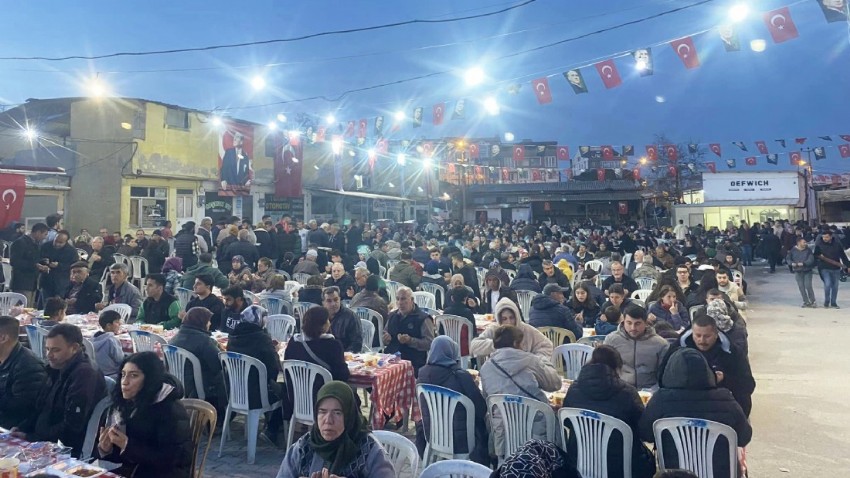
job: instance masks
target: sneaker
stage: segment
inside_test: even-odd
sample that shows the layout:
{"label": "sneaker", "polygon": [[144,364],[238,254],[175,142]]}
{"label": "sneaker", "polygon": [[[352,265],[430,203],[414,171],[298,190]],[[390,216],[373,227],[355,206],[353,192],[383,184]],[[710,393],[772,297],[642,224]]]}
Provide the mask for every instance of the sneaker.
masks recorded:
{"label": "sneaker", "polygon": [[808,303],[803,303],[801,306],[801,308],[809,308],[810,306],[810,304]]}
{"label": "sneaker", "polygon": [[829,308],[830,306],[828,302],[825,302],[823,306],[825,308]]}
{"label": "sneaker", "polygon": [[810,308],[817,308],[817,306],[815,302],[811,302],[809,305]]}
{"label": "sneaker", "polygon": [[831,304],[829,307],[833,309],[840,309],[840,307],[836,304]]}

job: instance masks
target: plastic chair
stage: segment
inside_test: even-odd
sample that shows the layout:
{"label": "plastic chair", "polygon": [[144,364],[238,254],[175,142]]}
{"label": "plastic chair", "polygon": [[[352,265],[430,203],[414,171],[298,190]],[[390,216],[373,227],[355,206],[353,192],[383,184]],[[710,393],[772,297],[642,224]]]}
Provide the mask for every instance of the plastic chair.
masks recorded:
{"label": "plastic chair", "polygon": [[285,280],[286,281],[291,281],[292,279],[290,274],[284,270],[276,269],[275,271],[275,275],[281,275]]}
{"label": "plastic chair", "polygon": [[[259,360],[249,356],[233,352],[223,352],[219,354],[229,385],[229,396],[228,403],[223,420],[223,428],[218,457],[221,457],[225,441],[229,439],[230,429],[230,418],[232,413],[246,415],[247,457],[248,464],[254,464],[256,453],[256,445],[260,418],[263,414],[281,407],[281,401],[269,404],[268,393],[268,377],[265,365]],[[249,405],[249,375],[252,368],[257,370],[259,382],[259,396],[261,400],[261,408],[251,409]]]}
{"label": "plastic chair", "polygon": [[310,275],[305,273],[295,273],[292,277],[293,280],[296,281],[303,286],[307,285],[307,282],[310,277]]}
{"label": "plastic chair", "polygon": [[[438,458],[442,458],[450,460],[457,459],[469,460],[469,453],[454,454],[453,417],[459,404],[465,409],[467,427],[466,436],[469,451],[475,448],[474,417],[474,406],[471,399],[457,392],[440,386],[424,384],[417,384],[416,389],[417,399],[422,410],[427,410],[430,418],[423,464],[426,466]],[[424,471],[422,476],[427,476]]]}
{"label": "plastic chair", "polygon": [[517,273],[515,270],[509,269],[503,269],[507,275],[510,281],[513,281],[515,278]]}
{"label": "plastic chair", "polygon": [[623,262],[624,269],[628,270],[629,265],[631,262],[633,257],[633,253],[625,253],[623,256],[622,264]]}
{"label": "plastic chair", "polygon": [[96,352],[92,342],[87,338],[83,337],[83,343],[86,355],[89,359],[92,366],[95,370],[99,370],[99,366],[96,359]]}
{"label": "plastic chair", "polygon": [[636,291],[635,291],[631,294],[631,298],[633,299],[637,299],[643,301],[645,301],[650,295],[653,291],[652,289],[640,289]]}
{"label": "plastic chair", "polygon": [[576,380],[583,365],[589,360],[593,350],[592,346],[574,343],[556,346],[553,352],[553,360],[556,369],[564,374],[565,378],[572,380]]}
{"label": "plastic chair", "polygon": [[636,298],[632,298],[634,299],[631,299],[631,303],[640,307],[646,309],[644,301]]}
{"label": "plastic chair", "polygon": [[587,345],[593,347],[597,346],[603,343],[606,337],[605,335],[596,335],[592,336],[584,336],[577,341],[578,344]]}
{"label": "plastic chair", "polygon": [[269,315],[278,315],[290,312],[291,311],[284,311],[284,307],[285,305],[283,300],[279,298],[261,295],[259,295],[259,305],[267,310]]}
{"label": "plastic chair", "polygon": [[434,463],[424,469],[419,478],[489,478],[493,471],[489,468],[478,463],[464,460],[456,460],[452,459]]}
{"label": "plastic chair", "polygon": [[478,282],[479,290],[484,290],[486,283],[486,277],[487,269],[483,267],[475,267]]}
{"label": "plastic chair", "polygon": [[651,291],[656,287],[657,283],[655,279],[648,277],[640,277],[634,279],[640,289],[646,289]]}
{"label": "plastic chair", "polygon": [[[573,433],[577,446],[576,455],[578,472],[585,478],[605,478],[609,476],[608,463],[608,449],[612,433],[617,430],[622,436],[622,455],[623,469],[622,476],[627,477],[632,475],[631,465],[633,436],[631,428],[624,422],[614,417],[588,410],[565,407],[558,410],[558,420],[562,428],[562,435],[563,443],[568,443],[569,433]],[[570,421],[571,429],[564,425],[566,420]]]}
{"label": "plastic chair", "polygon": [[127,323],[132,313],[132,307],[127,304],[112,304],[105,307],[100,313],[101,314],[106,311],[113,310],[118,312],[124,322]]}
{"label": "plastic chair", "polygon": [[26,325],[26,332],[28,340],[30,344],[30,348],[36,357],[37,357],[44,361],[46,360],[45,340],[49,330],[35,325]]}
{"label": "plastic chair", "polygon": [[138,282],[140,290],[145,278],[147,275],[149,270],[148,265],[148,261],[146,258],[139,256],[130,256],[129,261],[131,265],[132,280]]}
{"label": "plastic chair", "polygon": [[[210,404],[200,399],[188,398],[180,399],[180,402],[186,410],[189,416],[193,448],[191,469],[193,478],[201,478],[203,475],[203,471],[208,453],[211,447],[212,440],[217,421],[217,414],[215,408]],[[200,464],[198,461],[199,450],[202,442],[202,435],[206,432],[208,436],[206,445],[203,454],[200,458]]]}
{"label": "plastic chair", "polygon": [[419,287],[422,291],[429,292],[434,295],[435,300],[435,304],[434,308],[443,307],[446,299],[446,292],[444,288],[438,284],[433,283],[429,282],[421,282]]}
{"label": "plastic chair", "polygon": [[364,319],[360,319],[361,326],[362,342],[362,352],[366,353],[372,351],[372,345],[375,338],[375,326],[370,320]]}
{"label": "plastic chair", "polygon": [[287,388],[291,388],[294,400],[293,411],[287,436],[286,447],[292,443],[296,423],[302,423],[311,427],[314,423],[314,406],[315,402],[313,394],[314,384],[319,376],[327,383],[332,381],[332,375],[328,370],[318,364],[295,360],[288,360],[283,362],[284,377]]}
{"label": "plastic chair", "polygon": [[693,321],[695,317],[696,313],[704,308],[704,306],[700,305],[696,305],[698,306],[693,306],[688,309],[689,315],[690,320]]}
{"label": "plastic chair", "polygon": [[388,259],[386,269],[387,267],[387,277],[389,277],[389,274],[400,261],[401,260],[389,260]]}
{"label": "plastic chair", "polygon": [[[508,394],[495,394],[487,397],[487,407],[491,421],[500,420],[504,431],[504,450],[495,450],[500,464],[523,445],[534,438],[532,431],[535,420],[540,413],[546,422],[546,440],[557,444],[555,431],[557,427],[555,414],[550,404],[526,397]],[[498,412],[498,418],[494,414],[494,407]]]}
{"label": "plastic chair", "polygon": [[564,344],[564,339],[568,337],[570,343],[576,343],[576,338],[573,332],[565,328],[548,326],[536,328],[551,341],[554,347]]}
{"label": "plastic chair", "polygon": [[[467,352],[471,350],[471,343],[473,336],[473,330],[474,324],[470,323],[468,319],[456,315],[444,314],[435,317],[435,324],[437,332],[442,328],[444,334],[453,340],[459,347],[462,351],[462,332],[464,328],[467,332],[466,347]],[[471,353],[465,355],[461,355],[460,363],[462,368],[467,369]]]}
{"label": "plastic chair", "polygon": [[736,270],[733,270],[732,273],[733,282],[740,288],[744,287],[743,286],[743,275],[740,271]]}
{"label": "plastic chair", "polygon": [[[376,333],[379,340],[380,345],[373,348],[373,341],[370,339],[368,343],[364,343],[364,349],[367,344],[370,350],[377,351],[381,351],[384,349],[382,339],[384,327],[383,318],[380,313],[371,309],[364,307],[357,307],[351,309],[359,319],[371,322],[373,326],[373,333]],[[363,330],[363,337],[366,338],[366,332]]]}
{"label": "plastic chair", "polygon": [[180,309],[185,311],[187,306],[191,299],[193,292],[191,289],[180,287],[175,287],[175,295],[180,305]]}
{"label": "plastic chair", "polygon": [[385,279],[385,280],[389,278],[388,274],[389,270],[385,267],[379,265],[379,277]]}
{"label": "plastic chair", "polygon": [[436,309],[424,307],[420,307],[420,310],[426,314],[433,318],[437,316],[437,315],[441,315],[442,311]]}
{"label": "plastic chair", "polygon": [[[25,308],[28,305],[26,296],[22,294],[13,292],[2,292],[0,295],[0,315],[11,315],[12,308],[17,307]],[[5,277],[7,281],[11,281],[10,276],[6,275]]]}
{"label": "plastic chair", "polygon": [[521,320],[527,323],[529,319],[529,316],[531,308],[531,302],[533,298],[538,294],[534,291],[522,290],[517,290],[516,292],[519,308],[521,312]]}
{"label": "plastic chair", "polygon": [[146,351],[156,351],[155,346],[158,342],[160,348],[168,343],[163,337],[151,332],[139,330],[130,330],[129,334],[132,341],[134,354],[135,353]]}
{"label": "plastic chair", "polygon": [[371,433],[382,446],[389,456],[390,461],[393,465],[397,477],[403,476],[402,470],[409,471],[409,477],[414,478],[417,476],[419,461],[419,456],[415,445],[411,440],[397,433],[389,431],[378,430]]}
{"label": "plastic chair", "polygon": [[653,430],[656,442],[659,465],[659,470],[666,470],[662,437],[665,432],[670,434],[678,456],[678,464],[677,468],[690,470],[701,478],[712,478],[714,474],[712,459],[717,441],[720,436],[724,436],[728,442],[729,469],[728,476],[737,476],[738,465],[737,444],[737,435],[734,429],[724,424],[708,420],[688,418],[665,418],[654,421]]}
{"label": "plastic chair", "polygon": [[604,263],[602,261],[598,260],[592,260],[585,263],[585,269],[590,269],[594,271],[598,274],[602,271],[604,267]]}
{"label": "plastic chair", "polygon": [[292,295],[294,293],[298,290],[302,288],[303,286],[302,284],[296,281],[292,280],[286,280],[284,284],[284,289]]}
{"label": "plastic chair", "polygon": [[321,307],[317,304],[306,302],[298,302],[293,304],[293,316],[296,320],[296,324],[300,324],[304,313],[309,309],[313,307]]}
{"label": "plastic chair", "polygon": [[205,391],[200,361],[194,354],[182,348],[169,344],[161,345],[166,370],[171,374],[175,376],[184,387],[185,392],[188,396],[190,390],[186,381],[186,374],[185,374],[187,363],[192,367],[195,396],[186,398],[197,398],[201,400],[205,400]]}
{"label": "plastic chair", "polygon": [[93,455],[94,450],[101,422],[105,421],[104,418],[112,402],[109,394],[108,394],[98,402],[94,408],[87,423],[84,440],[82,445],[81,452],[79,459],[82,461],[88,461]]}
{"label": "plastic chair", "polygon": [[276,314],[267,316],[265,328],[271,337],[278,342],[283,344],[287,343],[295,332],[296,324],[296,319],[290,315],[286,314]]}
{"label": "plastic chair", "polygon": [[243,296],[248,305],[257,304],[259,304],[260,300],[260,299],[257,295],[252,292],[245,290],[243,290]]}
{"label": "plastic chair", "polygon": [[413,294],[413,299],[415,304],[422,308],[436,308],[436,298],[434,294],[430,292],[424,291],[414,291]]}
{"label": "plastic chair", "polygon": [[385,282],[389,298],[389,304],[395,304],[396,300],[396,294],[399,288],[403,286],[401,283],[395,281],[387,280]]}

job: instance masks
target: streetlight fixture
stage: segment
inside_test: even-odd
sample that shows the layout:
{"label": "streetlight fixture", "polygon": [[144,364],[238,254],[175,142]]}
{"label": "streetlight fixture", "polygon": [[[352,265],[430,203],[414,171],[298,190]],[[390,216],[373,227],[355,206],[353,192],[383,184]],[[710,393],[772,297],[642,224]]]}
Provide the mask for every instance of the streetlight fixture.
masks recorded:
{"label": "streetlight fixture", "polygon": [[464,77],[467,85],[472,86],[476,86],[480,84],[484,81],[485,75],[484,71],[481,67],[477,66],[473,66],[466,70]]}
{"label": "streetlight fixture", "polygon": [[278,115],[277,113],[277,121],[281,123],[286,123],[287,119],[287,118],[283,113],[279,113]]}
{"label": "streetlight fixture", "polygon": [[266,86],[266,82],[264,78],[260,75],[255,75],[251,80],[251,86],[255,89],[253,90],[259,91],[263,90]]}
{"label": "streetlight fixture", "polygon": [[328,114],[326,117],[326,121],[328,125],[331,125],[335,123],[336,121],[336,119],[334,115],[332,114]]}
{"label": "streetlight fixture", "polygon": [[397,163],[402,166],[405,165],[406,161],[406,154],[404,153],[399,153],[397,156]]}
{"label": "streetlight fixture", "polygon": [[274,121],[270,121],[267,125],[267,126],[270,131],[274,131],[276,130],[278,126],[276,122]]}
{"label": "streetlight fixture", "polygon": [[752,51],[757,52],[761,52],[765,51],[766,47],[766,41],[763,39],[755,39],[750,42],[750,47]]}
{"label": "streetlight fixture", "polygon": [[339,155],[341,152],[343,144],[342,140],[339,138],[334,138],[331,143],[332,147],[332,151],[334,155]]}
{"label": "streetlight fixture", "polygon": [[399,110],[394,113],[394,117],[396,121],[402,121],[405,119],[406,115],[404,111],[400,110]]}
{"label": "streetlight fixture", "polygon": [[737,23],[741,22],[746,19],[749,14],[750,10],[748,5],[744,3],[740,3],[731,7],[729,11],[729,18],[732,22]]}
{"label": "streetlight fixture", "polygon": [[504,133],[504,138],[506,142],[511,142],[515,139],[515,135],[511,132],[508,132]]}
{"label": "streetlight fixture", "polygon": [[497,100],[493,97],[487,97],[484,102],[484,106],[487,113],[492,116],[498,115],[500,112],[500,106]]}

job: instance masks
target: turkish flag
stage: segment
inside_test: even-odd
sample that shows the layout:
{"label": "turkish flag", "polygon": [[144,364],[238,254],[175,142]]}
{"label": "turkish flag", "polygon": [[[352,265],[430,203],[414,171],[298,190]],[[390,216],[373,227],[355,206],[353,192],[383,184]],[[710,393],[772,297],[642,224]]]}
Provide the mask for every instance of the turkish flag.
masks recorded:
{"label": "turkish flag", "polygon": [[802,157],[800,152],[789,152],[789,157],[791,165],[795,166],[799,166],[801,161],[802,161]]}
{"label": "turkish flag", "polygon": [[445,110],[445,103],[438,103],[433,106],[433,124],[438,126],[442,124],[443,122]]}
{"label": "turkish flag", "polygon": [[532,80],[532,85],[535,95],[537,99],[540,104],[547,104],[552,102],[552,96],[547,77],[544,77]]}
{"label": "turkish flag", "polygon": [[839,137],[846,141],[850,142],[850,135],[839,135]]}
{"label": "turkish flag", "polygon": [[682,61],[687,69],[692,69],[700,66],[700,62],[692,37],[684,38],[672,41],[670,44]]}
{"label": "turkish flag", "polygon": [[509,172],[507,168],[503,168],[502,171],[502,180],[503,182],[507,182],[509,180],[510,176]]}
{"label": "turkish flag", "polygon": [[374,150],[369,150],[368,153],[368,162],[370,170],[370,171],[374,171],[374,168],[376,163],[377,157],[377,152]]}
{"label": "turkish flag", "polygon": [[542,181],[541,180],[541,171],[537,169],[533,169],[532,172],[532,180],[536,182]]}
{"label": "turkish flag", "polygon": [[275,196],[290,198],[303,197],[302,184],[303,147],[299,141],[276,148],[275,167]]}
{"label": "turkish flag", "polygon": [[678,151],[676,145],[668,144],[669,145],[665,145],[665,152],[669,161],[674,161],[674,162],[678,160]]}
{"label": "turkish flag", "polygon": [[763,141],[756,141],[755,143],[759,152],[762,154],[769,154],[769,152],[765,142]]}
{"label": "turkish flag", "polygon": [[367,134],[368,126],[368,120],[366,119],[360,119],[359,122],[358,133],[358,137],[361,138],[365,138]]}
{"label": "turkish flag", "polygon": [[624,201],[620,201],[619,203],[618,201],[618,210],[619,214],[623,215],[627,215],[628,213],[628,203]]}
{"label": "turkish flag", "polygon": [[344,134],[345,137],[350,137],[354,136],[355,132],[355,120],[351,120],[346,123],[348,124],[347,125]]}
{"label": "turkish flag", "polygon": [[570,169],[565,169],[564,171],[564,175],[568,181],[572,179],[572,170]]}
{"label": "turkish flag", "polygon": [[716,163],[714,162],[706,162],[707,169],[712,173],[716,173]]}
{"label": "turkish flag", "polygon": [[519,162],[524,161],[525,155],[525,149],[523,145],[514,145],[513,148],[513,161],[515,162]]}
{"label": "turkish flag", "polygon": [[376,143],[376,149],[377,153],[383,154],[387,154],[388,150],[388,143],[387,139],[383,138]]}
{"label": "turkish flag", "polygon": [[[0,177],[0,228],[6,228],[11,222],[21,220],[22,208],[26,190],[26,183],[24,175],[12,174],[2,174]],[[10,280],[7,276],[6,280]]]}
{"label": "turkish flag", "polygon": [[757,165],[757,158],[755,157],[748,157],[744,159],[747,166],[753,166]]}
{"label": "turkish flag", "polygon": [[569,160],[569,147],[567,146],[557,146],[557,159],[560,160]]}
{"label": "turkish flag", "polygon": [[668,167],[668,174],[671,176],[675,177],[677,174],[677,169],[675,166],[671,165],[669,166]]}
{"label": "turkish flag", "polygon": [[480,149],[478,144],[476,143],[471,143],[469,146],[469,150],[470,158],[473,159],[478,159],[480,155]]}
{"label": "turkish flag", "polygon": [[601,146],[601,151],[603,159],[608,160],[609,160],[613,159],[614,155],[613,154],[613,150],[612,146],[608,145],[603,145],[605,146]]}
{"label": "turkish flag", "polygon": [[598,168],[600,169],[597,169],[597,177],[598,181],[604,181],[606,178],[606,170],[602,168]]}
{"label": "turkish flag", "polygon": [[719,157],[721,156],[721,145],[718,143],[713,143],[709,146],[711,151]]}
{"label": "turkish flag", "polygon": [[850,144],[844,144],[838,146],[839,152],[842,158],[850,158]]}
{"label": "turkish flag", "polygon": [[601,78],[607,89],[615,88],[622,83],[619,73],[613,60],[606,60],[601,62],[596,63],[595,66]]}
{"label": "turkish flag", "polygon": [[795,138],[795,142],[798,144],[802,145],[806,142],[807,138],[803,137],[799,138]]}
{"label": "turkish flag", "polygon": [[798,31],[791,17],[789,8],[787,6],[764,13],[763,18],[766,25],[775,43],[781,43],[798,37]]}
{"label": "turkish flag", "polygon": [[647,145],[646,147],[647,157],[649,161],[657,161],[658,157],[658,150],[656,145]]}
{"label": "turkish flag", "polygon": [[447,170],[449,174],[455,174],[456,168],[454,163],[449,163],[447,167]]}
{"label": "turkish flag", "polygon": [[423,150],[423,154],[428,157],[432,156],[433,154],[433,144],[430,142],[424,142],[422,145]]}
{"label": "turkish flag", "polygon": [[319,143],[325,141],[326,129],[324,126],[321,126],[317,128],[315,142]]}
{"label": "turkish flag", "polygon": [[632,175],[634,180],[640,180],[641,176],[641,172],[639,167],[635,167],[632,171]]}

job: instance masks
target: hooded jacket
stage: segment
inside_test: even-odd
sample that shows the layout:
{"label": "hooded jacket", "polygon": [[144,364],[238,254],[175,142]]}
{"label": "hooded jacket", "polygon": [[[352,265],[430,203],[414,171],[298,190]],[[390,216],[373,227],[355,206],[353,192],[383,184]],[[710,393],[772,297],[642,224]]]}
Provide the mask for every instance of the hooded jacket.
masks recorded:
{"label": "hooded jacket", "polygon": [[529,313],[529,325],[536,328],[547,326],[564,328],[571,331],[577,339],[581,338],[583,334],[583,330],[575,320],[574,314],[570,308],[547,295],[540,294],[533,298],[531,304],[531,309]]}
{"label": "hooded jacket", "polygon": [[[116,472],[122,476],[133,476],[139,478],[187,478],[191,476],[192,455],[193,447],[188,413],[179,401],[183,395],[183,388],[173,376],[166,375],[161,389],[151,405],[142,409],[135,409],[126,420],[127,446],[122,452],[116,447],[102,459],[123,465]],[[94,453],[101,454],[96,441]]]}
{"label": "hooded jacket", "polygon": [[199,263],[187,269],[182,277],[182,287],[191,290],[194,284],[195,278],[200,275],[209,275],[215,283],[213,284],[221,289],[227,288],[229,284],[228,278],[219,269],[214,267],[209,263],[198,262]]}
{"label": "hooded jacket", "polygon": [[530,290],[540,294],[542,290],[539,283],[535,277],[532,268],[526,264],[522,264],[519,268],[516,276],[510,284],[510,288],[515,291],[520,290]]}
{"label": "hooded jacket", "polygon": [[124,359],[124,353],[120,342],[112,332],[97,332],[91,341],[95,350],[95,356],[89,360],[95,360],[100,370],[104,375],[115,379],[119,376],[121,365]]}
{"label": "hooded jacket", "polygon": [[[498,321],[499,314],[505,308],[511,308],[517,318],[517,327],[523,331],[523,338],[520,346],[520,350],[533,354],[551,363],[553,351],[553,346],[551,341],[535,328],[521,321],[518,307],[514,302],[506,298],[502,298],[496,305],[494,315]],[[494,352],[493,339],[496,330],[500,324],[493,324],[486,329],[481,335],[473,339],[471,345],[471,354],[476,357],[483,356],[488,356]]]}
{"label": "hooded jacket", "polygon": [[[739,447],[747,446],[752,437],[752,428],[742,410],[729,390],[717,387],[714,374],[701,354],[694,349],[681,349],[671,355],[659,381],[660,388],[649,401],[639,423],[640,437],[642,441],[654,443],[653,423],[658,419],[672,417],[685,417],[715,421],[732,427],[736,432]],[[720,438],[715,446],[714,470],[716,478],[728,477],[728,457],[725,452],[727,445],[725,439]],[[665,464],[672,469],[677,466],[678,459],[671,439],[667,438],[663,443],[665,452]]]}
{"label": "hooded jacket", "polygon": [[614,347],[621,355],[623,362],[623,368],[620,372],[620,376],[623,380],[639,389],[654,387],[657,382],[657,372],[668,346],[668,342],[657,334],[652,326],[647,326],[643,334],[636,339],[631,337],[625,330],[622,322],[615,332],[607,335],[604,344]]}

